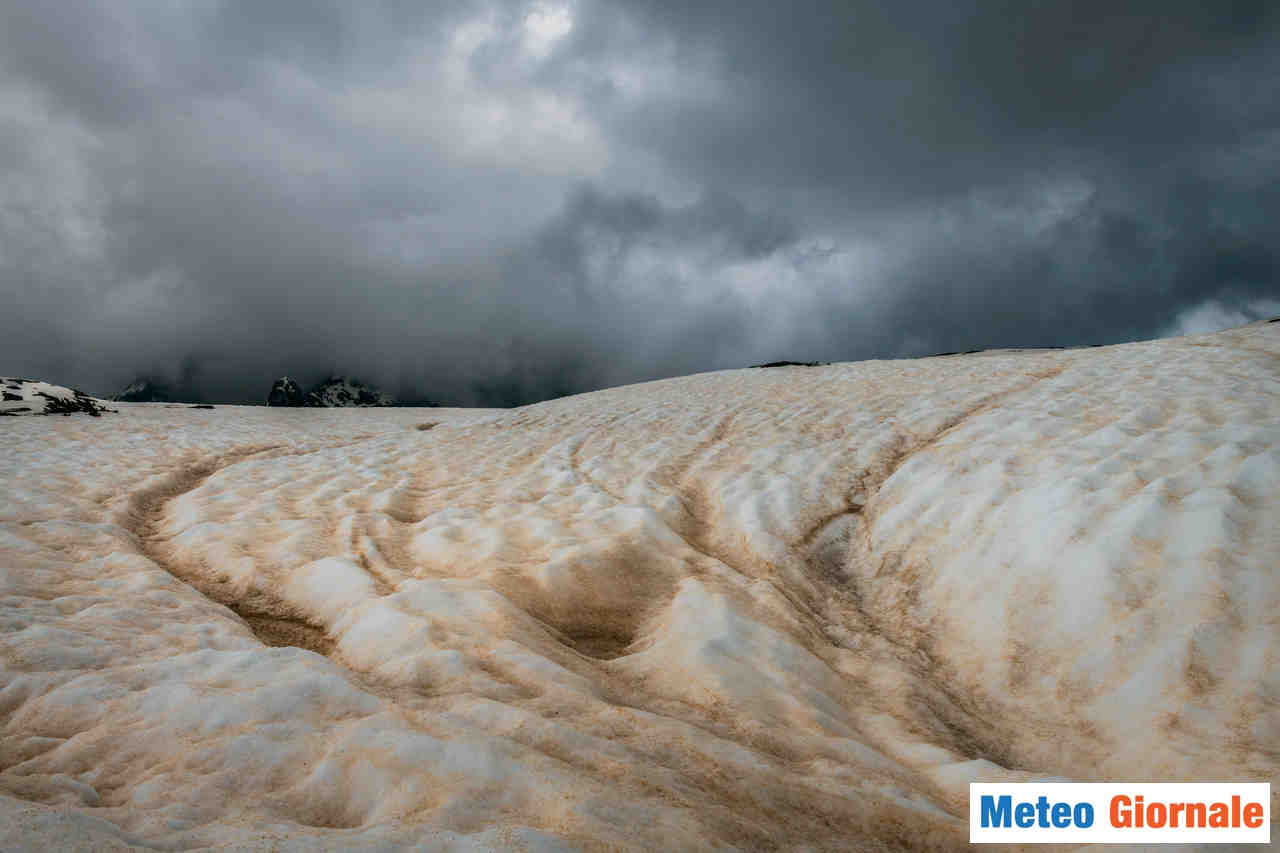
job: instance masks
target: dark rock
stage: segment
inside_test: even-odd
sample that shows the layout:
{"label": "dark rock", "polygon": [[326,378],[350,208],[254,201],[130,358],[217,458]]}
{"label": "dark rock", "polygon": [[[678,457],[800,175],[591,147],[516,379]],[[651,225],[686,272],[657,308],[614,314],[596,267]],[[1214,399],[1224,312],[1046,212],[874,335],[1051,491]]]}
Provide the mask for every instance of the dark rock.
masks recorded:
{"label": "dark rock", "polygon": [[824,362],[777,361],[751,366],[754,368],[772,368],[790,366],[801,366],[808,367],[825,366],[830,363]]}
{"label": "dark rock", "polygon": [[307,395],[305,405],[319,407],[357,407],[390,406],[395,405],[395,399],[390,395],[364,383],[341,376],[333,376],[316,385]]}
{"label": "dark rock", "polygon": [[283,377],[274,384],[268,397],[267,406],[315,407],[320,408],[394,406],[398,403],[391,395],[359,381],[340,376],[331,376],[304,394],[298,384],[288,377]]}
{"label": "dark rock", "polygon": [[305,399],[299,385],[293,380],[286,376],[279,379],[272,385],[267,401],[267,406],[300,407],[305,404]]}
{"label": "dark rock", "polygon": [[46,400],[45,407],[45,414],[61,414],[68,415],[78,412],[83,412],[95,417],[100,416],[103,411],[113,411],[101,406],[92,398],[77,390],[72,398],[61,397],[40,392],[36,392],[36,396],[42,397]]}
{"label": "dark rock", "polygon": [[170,387],[162,381],[148,378],[138,378],[124,389],[115,395],[112,399],[118,402],[171,402],[174,396]]}

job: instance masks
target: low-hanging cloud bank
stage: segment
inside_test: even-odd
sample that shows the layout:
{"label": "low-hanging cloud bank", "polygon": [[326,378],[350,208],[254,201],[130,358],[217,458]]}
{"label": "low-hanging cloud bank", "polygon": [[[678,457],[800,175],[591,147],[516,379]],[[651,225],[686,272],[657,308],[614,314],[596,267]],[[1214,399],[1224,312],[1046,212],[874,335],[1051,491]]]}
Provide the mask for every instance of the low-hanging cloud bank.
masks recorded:
{"label": "low-hanging cloud bank", "polygon": [[13,3],[0,10],[0,361],[6,373],[41,376],[104,393],[148,372],[195,383],[211,399],[259,399],[280,372],[311,379],[336,369],[400,392],[464,403],[517,403],[621,382],[784,358],[837,360],[1008,345],[1107,343],[1262,316],[1280,294],[1280,108],[1269,95],[1280,72],[1279,16],[1270,3],[1073,4],[1072,14],[1000,4],[836,4],[799,11],[766,3],[458,2],[426,8],[374,5]]}

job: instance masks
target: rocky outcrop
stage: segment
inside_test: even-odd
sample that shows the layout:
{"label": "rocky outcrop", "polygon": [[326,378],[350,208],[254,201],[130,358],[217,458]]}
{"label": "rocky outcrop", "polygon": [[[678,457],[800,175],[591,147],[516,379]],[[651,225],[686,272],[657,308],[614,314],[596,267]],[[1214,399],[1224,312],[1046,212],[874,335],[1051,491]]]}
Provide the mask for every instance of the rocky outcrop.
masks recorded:
{"label": "rocky outcrop", "polygon": [[396,404],[395,399],[389,394],[364,383],[341,376],[331,376],[304,394],[297,382],[287,377],[283,377],[275,382],[268,397],[267,406],[313,407],[322,408],[392,406]]}
{"label": "rocky outcrop", "polygon": [[114,410],[107,408],[102,400],[93,398],[81,391],[36,380],[5,377],[0,377],[0,416],[19,415],[85,413],[95,417]]}
{"label": "rocky outcrop", "polygon": [[280,377],[271,388],[271,392],[266,399],[266,406],[307,406],[313,409],[341,409],[348,406],[396,406],[396,399],[388,393],[346,377],[329,377],[304,394],[298,383],[287,377]]}
{"label": "rocky outcrop", "polygon": [[754,368],[771,368],[793,366],[811,367],[822,366],[826,366],[830,362],[816,362],[788,361],[784,360],[754,365],[751,366]]}
{"label": "rocky outcrop", "polygon": [[171,402],[175,398],[169,386],[161,381],[147,378],[138,378],[133,382],[114,396],[113,400],[119,402]]}
{"label": "rocky outcrop", "polygon": [[298,383],[286,376],[275,381],[269,393],[267,401],[267,406],[298,407],[305,405],[305,398]]}
{"label": "rocky outcrop", "polygon": [[340,376],[331,377],[320,383],[308,393],[305,405],[320,407],[341,407],[390,406],[396,403],[391,395],[363,383]]}

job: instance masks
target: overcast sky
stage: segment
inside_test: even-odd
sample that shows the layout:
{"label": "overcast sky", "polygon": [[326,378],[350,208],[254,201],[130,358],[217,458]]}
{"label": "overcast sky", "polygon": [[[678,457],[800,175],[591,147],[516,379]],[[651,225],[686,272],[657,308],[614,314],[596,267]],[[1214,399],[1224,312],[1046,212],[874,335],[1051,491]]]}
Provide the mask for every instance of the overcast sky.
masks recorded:
{"label": "overcast sky", "polygon": [[688,0],[500,2],[7,0],[0,10],[0,371],[111,393],[141,373],[189,379],[211,399],[261,399],[281,373],[309,382],[338,370],[406,395],[502,405],[638,380],[778,360],[855,360],[1000,346],[1108,343],[1225,326],[1280,313],[1280,5],[1271,0],[1045,2]]}

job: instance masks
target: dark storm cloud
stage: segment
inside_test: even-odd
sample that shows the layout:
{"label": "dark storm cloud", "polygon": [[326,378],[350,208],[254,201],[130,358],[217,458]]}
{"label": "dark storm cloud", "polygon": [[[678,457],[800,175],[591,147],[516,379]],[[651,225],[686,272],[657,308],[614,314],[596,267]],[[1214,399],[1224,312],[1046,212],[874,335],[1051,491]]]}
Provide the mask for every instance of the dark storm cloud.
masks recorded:
{"label": "dark storm cloud", "polygon": [[[1280,108],[1271,96],[1280,64],[1274,54],[1277,13],[1265,0],[1218,3],[1005,2],[781,4],[760,0],[690,4],[658,1],[624,4],[641,21],[641,39],[654,29],[675,39],[674,55],[701,56],[732,94],[703,103],[661,98],[624,116],[627,128],[674,152],[693,175],[788,188],[800,183],[837,190],[859,204],[906,200],[1062,169],[1103,168],[1212,142],[1231,143],[1247,128],[1274,127]],[[598,26],[607,33],[618,18],[606,13]]]}
{"label": "dark storm cloud", "polygon": [[508,404],[639,379],[785,358],[835,360],[1000,346],[1104,343],[1240,322],[1280,308],[1280,40],[1274,3],[868,3],[674,2],[210,3],[20,2],[0,6],[0,289],[7,305],[0,334],[0,371],[42,376],[106,392],[143,373],[196,384],[212,399],[260,399],[274,376],[351,372],[411,396]]}

